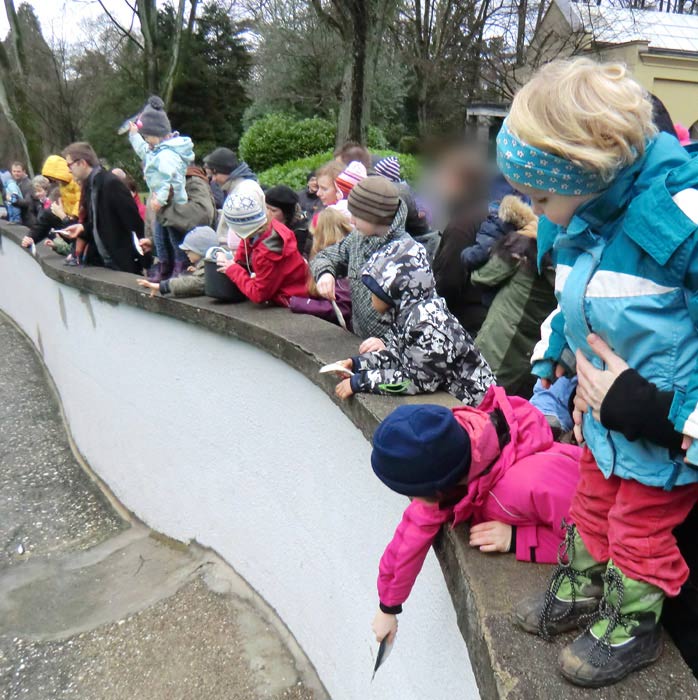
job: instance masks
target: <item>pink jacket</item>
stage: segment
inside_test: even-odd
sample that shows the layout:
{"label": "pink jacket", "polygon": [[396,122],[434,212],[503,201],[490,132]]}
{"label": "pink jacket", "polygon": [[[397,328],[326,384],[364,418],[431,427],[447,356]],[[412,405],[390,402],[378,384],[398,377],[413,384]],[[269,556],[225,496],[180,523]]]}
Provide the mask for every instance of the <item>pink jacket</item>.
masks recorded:
{"label": "pink jacket", "polygon": [[[515,396],[508,397],[503,388],[492,385],[478,408],[464,406],[453,409],[454,415],[470,436],[472,456],[466,495],[452,507],[415,500],[407,507],[392,540],[386,548],[379,565],[378,590],[381,605],[388,608],[401,606],[408,597],[430,547],[443,524],[450,523],[451,527],[467,521],[473,524],[495,520],[516,526],[516,556],[518,560],[555,564],[558,548],[565,533],[560,524],[567,515],[579,476],[578,464],[583,450],[579,447],[555,443],[545,417],[526,400]],[[510,430],[511,440],[500,451],[498,436],[489,416],[497,407],[502,411]]]}

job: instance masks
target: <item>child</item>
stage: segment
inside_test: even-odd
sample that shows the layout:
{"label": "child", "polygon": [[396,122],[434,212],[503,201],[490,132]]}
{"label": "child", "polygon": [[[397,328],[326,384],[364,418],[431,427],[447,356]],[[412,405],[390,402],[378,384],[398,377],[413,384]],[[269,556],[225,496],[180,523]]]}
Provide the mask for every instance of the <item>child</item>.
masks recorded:
{"label": "child", "polygon": [[374,472],[393,491],[413,498],[380,561],[378,583],[380,608],[373,622],[373,629],[379,642],[387,635],[394,638],[397,628],[397,617],[410,592],[432,543],[444,523],[454,527],[463,522],[470,522],[469,544],[485,552],[515,552],[517,560],[553,563],[564,535],[561,520],[566,517],[578,477],[579,447],[554,443],[544,416],[521,397],[508,397],[502,388],[491,386],[479,408],[459,407],[451,409],[435,405],[403,405],[391,413],[380,425],[374,435],[371,461]]}
{"label": "child", "polygon": [[444,300],[436,294],[434,278],[423,246],[409,238],[392,242],[374,254],[363,270],[362,282],[371,292],[371,301],[377,312],[390,319],[392,323],[390,338],[383,349],[366,353],[343,361],[343,365],[355,373],[337,385],[336,394],[344,400],[358,391],[384,394],[412,394],[432,392],[442,388],[469,405],[477,405],[495,379],[486,361],[474,347],[472,339],[448,310]]}
{"label": "child", "polygon": [[[336,205],[343,200],[343,195],[336,183],[336,178],[343,172],[344,168],[342,164],[335,161],[331,161],[317,170],[317,176],[318,187],[317,194],[324,208]],[[318,212],[313,217],[312,223],[315,225]]]}
{"label": "child", "polygon": [[306,187],[298,193],[300,208],[305,212],[308,217],[312,219],[315,214],[321,210],[323,206],[321,201],[318,196],[318,184],[315,172],[313,170],[308,174]]}
{"label": "child", "polygon": [[223,214],[229,227],[241,240],[233,260],[228,259],[221,252],[218,259],[218,270],[226,275],[248,299],[259,304],[269,302],[281,306],[288,306],[290,297],[305,293],[308,267],[298,250],[295,236],[292,231],[280,222],[268,217],[264,195],[259,185],[254,180],[242,180],[225,200]]}
{"label": "child", "polygon": [[351,287],[353,332],[366,340],[360,347],[360,353],[384,347],[382,340],[388,333],[391,324],[372,307],[370,291],[361,283],[362,267],[376,251],[396,240],[409,237],[404,230],[406,206],[400,201],[396,187],[382,176],[372,176],[364,179],[353,188],[348,200],[348,209],[352,216],[355,229],[344,240],[319,252],[311,263],[311,270],[316,281],[318,293],[328,299],[335,300],[335,280],[347,276]]}
{"label": "child", "polygon": [[190,297],[201,296],[205,295],[204,265],[206,253],[209,249],[218,245],[217,233],[211,228],[206,226],[202,226],[193,229],[185,237],[180,247],[186,254],[191,264],[189,270],[190,274],[185,274],[155,283],[142,278],[137,280],[138,285],[151,290],[151,295],[159,294],[164,295],[171,294],[175,297]]}
{"label": "child", "polygon": [[[187,167],[195,160],[191,138],[173,132],[162,101],[158,96],[151,96],[135,123],[131,123],[129,137],[132,147],[143,163],[145,180],[150,192],[149,205],[156,214],[171,203],[180,204],[188,202],[185,188]],[[179,246],[181,238],[176,231],[157,222],[154,227],[154,238],[158,263],[151,271],[150,280],[158,282],[169,277],[172,272],[176,275],[186,269],[188,262]]]}
{"label": "child", "polygon": [[[352,227],[344,215],[335,209],[329,208],[320,212],[318,217],[316,226],[312,229],[312,246],[309,258],[311,262],[320,251],[343,240],[351,232]],[[289,306],[292,312],[314,315],[334,323],[340,323],[334,306],[330,300],[319,298],[316,282],[309,273],[307,295],[291,297]],[[342,315],[346,328],[351,330],[351,293],[349,283],[346,278],[339,278],[335,284],[335,299],[336,305]]]}
{"label": "child", "polygon": [[52,211],[62,222],[61,226],[66,226],[75,223],[78,219],[81,195],[81,187],[74,179],[65,159],[61,156],[53,154],[47,157],[42,167],[41,174],[46,177],[49,181],[58,185],[60,189],[60,207],[52,207]]}
{"label": "child", "polygon": [[42,175],[37,175],[32,179],[33,195],[35,209],[34,214],[36,219],[44,209],[49,209],[51,203],[48,198],[48,192],[50,187],[50,183],[48,179]]}
{"label": "child", "polygon": [[[592,331],[603,339],[619,356],[661,390],[676,391],[670,416],[686,450],[697,436],[698,361],[698,192],[698,159],[691,159],[673,136],[655,131],[650,98],[621,64],[600,64],[582,58],[546,64],[517,94],[496,142],[499,169],[518,190],[530,196],[539,219],[538,259],[552,249],[556,267],[558,310],[545,322],[542,341],[535,349],[533,370],[547,384],[575,366],[575,354],[601,366],[586,340]],[[587,445],[580,464],[580,481],[571,506],[566,558],[555,572],[547,595],[520,604],[515,617],[525,630],[547,636],[571,629],[593,612],[587,631],[562,650],[559,661],[563,677],[580,686],[603,687],[656,660],[662,652],[662,635],[658,621],[664,597],[677,595],[689,572],[671,531],[684,520],[698,498],[698,469],[691,448],[687,457],[642,438],[632,441],[616,431],[605,429],[591,410],[584,415],[583,434]],[[603,600],[597,583],[600,575],[604,577]]]}
{"label": "child", "polygon": [[[310,248],[308,230],[308,220],[299,205],[298,196],[291,188],[285,185],[278,185],[265,191],[265,199],[268,212],[270,216],[284,224],[293,231],[296,238],[298,250],[306,258]],[[309,250],[306,252],[306,245]]]}
{"label": "child", "polygon": [[509,393],[529,398],[535,381],[530,372],[530,358],[534,347],[540,336],[540,326],[556,305],[554,294],[554,272],[549,256],[544,259],[540,275],[537,268],[536,252],[537,218],[529,206],[516,196],[508,195],[501,200],[497,217],[515,229],[495,243],[490,260],[473,272],[471,279],[473,283],[497,289],[484,323],[475,339],[475,344],[487,360],[501,386]]}
{"label": "child", "polygon": [[9,223],[22,223],[21,209],[13,204],[22,198],[22,193],[16,179],[12,178],[7,181],[5,188],[5,203],[7,211],[7,218]]}

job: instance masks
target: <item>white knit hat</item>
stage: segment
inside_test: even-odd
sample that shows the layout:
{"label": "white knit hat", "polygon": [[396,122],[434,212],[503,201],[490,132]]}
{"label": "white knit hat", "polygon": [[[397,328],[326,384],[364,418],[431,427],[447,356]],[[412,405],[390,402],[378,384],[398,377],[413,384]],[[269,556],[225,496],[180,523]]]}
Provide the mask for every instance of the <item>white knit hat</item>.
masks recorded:
{"label": "white knit hat", "polygon": [[223,208],[223,216],[230,229],[241,238],[248,238],[267,223],[267,214],[264,193],[258,183],[253,180],[247,179],[239,183],[226,198]]}

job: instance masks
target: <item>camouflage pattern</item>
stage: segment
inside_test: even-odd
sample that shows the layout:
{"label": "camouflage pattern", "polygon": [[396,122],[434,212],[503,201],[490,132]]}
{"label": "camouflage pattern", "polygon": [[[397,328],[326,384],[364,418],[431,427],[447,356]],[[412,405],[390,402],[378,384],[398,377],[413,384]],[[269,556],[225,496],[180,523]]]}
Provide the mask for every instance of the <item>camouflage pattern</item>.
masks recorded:
{"label": "camouflage pattern", "polygon": [[319,252],[309,265],[315,280],[328,271],[337,279],[346,277],[350,280],[352,307],[352,322],[353,332],[362,338],[375,337],[385,339],[389,336],[390,322],[384,319],[372,308],[369,290],[361,282],[361,270],[372,255],[389,243],[402,239],[412,240],[404,229],[407,213],[407,206],[402,201],[387,234],[383,236],[364,236],[355,229],[343,240]]}
{"label": "camouflage pattern", "polygon": [[435,282],[424,247],[411,239],[392,242],[373,255],[364,268],[362,278],[366,288],[394,306],[384,315],[392,321],[391,334],[384,350],[364,354],[353,358],[355,375],[350,379],[354,392],[368,392],[386,394],[412,394],[432,392],[443,389],[468,405],[477,405],[495,379],[486,361],[475,347],[472,338],[448,310],[445,301],[435,292]]}

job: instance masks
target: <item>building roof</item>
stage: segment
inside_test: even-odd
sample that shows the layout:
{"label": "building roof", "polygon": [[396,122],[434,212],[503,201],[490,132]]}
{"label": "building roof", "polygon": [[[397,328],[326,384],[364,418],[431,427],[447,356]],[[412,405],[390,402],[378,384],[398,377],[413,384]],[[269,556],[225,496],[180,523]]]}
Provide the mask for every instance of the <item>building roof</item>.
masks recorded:
{"label": "building roof", "polygon": [[621,44],[637,41],[647,41],[650,49],[698,54],[698,15],[668,13],[649,10],[639,10],[576,2],[568,0],[554,0],[574,31],[583,30],[594,38],[594,42],[606,44]]}

